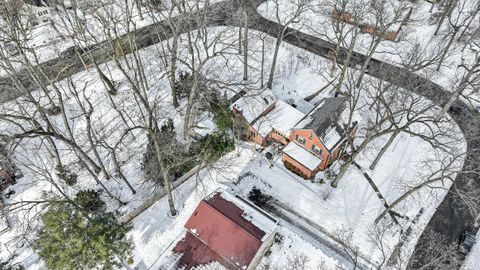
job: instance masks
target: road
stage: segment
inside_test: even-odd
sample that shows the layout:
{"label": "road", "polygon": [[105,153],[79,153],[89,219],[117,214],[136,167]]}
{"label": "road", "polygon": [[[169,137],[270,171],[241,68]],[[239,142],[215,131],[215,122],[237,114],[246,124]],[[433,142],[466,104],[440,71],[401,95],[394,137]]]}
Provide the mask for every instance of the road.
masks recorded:
{"label": "road", "polygon": [[[480,190],[480,114],[461,101],[455,101],[448,113],[461,129],[467,143],[467,150],[463,170],[459,175],[428,224],[427,228],[439,233],[444,236],[447,240],[456,241],[459,235],[466,229],[473,229],[474,219],[464,202],[459,200],[453,191],[453,187],[460,191],[473,187]],[[438,106],[443,106],[452,94],[437,84],[421,76],[404,69],[372,58],[367,69],[369,75],[396,85],[428,99]],[[301,32],[294,29],[288,28],[286,32],[285,42],[326,58],[329,51],[335,48],[334,44],[321,39]],[[249,15],[249,28],[263,32],[275,38],[282,26],[266,19],[256,12],[252,9]],[[359,53],[354,53],[351,66],[361,65],[367,57]],[[427,263],[420,260],[410,263],[408,269],[417,269]],[[338,57],[339,64],[343,64],[347,51],[344,47]],[[426,251],[421,249],[417,245],[415,252],[418,258],[422,258]],[[426,237],[423,233],[418,242],[424,241]]]}
{"label": "road", "polygon": [[[38,70],[42,69],[45,75],[37,80],[39,84],[46,85],[65,78],[71,75],[84,70],[84,65],[77,55],[64,59],[54,59],[41,64],[37,67],[30,67],[19,72],[10,78],[0,78],[0,102],[11,100],[24,94],[28,91],[38,90],[38,84],[32,81],[29,74],[39,74]],[[472,187],[480,190],[480,175],[478,171],[480,167],[480,114],[461,101],[456,101],[448,112],[463,132],[467,145],[467,152],[462,173],[459,174],[454,184],[455,188],[460,191]],[[379,79],[386,81],[429,99],[440,107],[445,104],[451,94],[436,83],[402,68],[372,58],[368,67],[368,74]],[[470,213],[465,203],[457,199],[452,186],[426,227],[441,234],[451,241],[456,240],[459,234],[467,228],[472,228],[474,218]],[[102,42],[91,48],[91,55],[98,64],[112,60],[114,44],[120,43],[125,53],[130,53],[129,38],[135,38],[138,42],[138,48],[144,48],[172,36],[172,32],[167,22],[160,22],[155,24],[142,28],[133,33],[125,34],[117,40]],[[284,41],[315,54],[326,58],[329,51],[334,49],[334,44],[288,27]],[[240,9],[236,1],[229,1],[212,4],[205,12],[208,26],[232,25],[237,27],[241,22],[236,21],[234,14]],[[248,18],[248,25],[250,29],[261,31],[275,38],[282,26],[266,19],[256,12],[256,7],[266,0],[252,0],[247,10]],[[182,32],[196,27],[195,14],[188,14],[174,18],[174,23],[181,26]],[[359,53],[354,53],[350,66],[361,65],[367,57]],[[338,56],[338,63],[343,64],[346,54],[346,49],[342,49]],[[409,264],[409,269],[417,269],[426,262],[419,261]],[[415,252],[421,256],[425,251],[416,246]],[[87,65],[92,63],[89,57],[82,58]],[[426,237],[422,235],[419,241],[424,241]]]}
{"label": "road", "polygon": [[[88,51],[80,57],[76,54],[69,56],[55,58],[41,63],[36,66],[27,66],[9,77],[4,77],[0,78],[0,102],[3,103],[14,99],[34,90],[38,90],[41,86],[45,86],[57,81],[67,78],[72,75],[85,70],[85,67],[91,66],[94,59],[97,64],[102,64],[114,60],[115,48],[121,47],[124,55],[128,54],[132,52],[131,40],[136,40],[135,49],[141,49],[172,37],[173,33],[170,24],[175,25],[178,32],[181,33],[185,32],[189,29],[193,30],[196,29],[198,21],[196,19],[200,13],[207,18],[206,23],[210,26],[215,26],[225,23],[227,15],[233,13],[236,5],[230,2],[221,2],[210,5],[208,9],[182,15],[172,18],[172,22],[166,21],[161,21],[141,28],[136,31],[124,34],[116,39],[103,41],[88,47]],[[36,79],[32,80],[32,74],[36,74]]]}

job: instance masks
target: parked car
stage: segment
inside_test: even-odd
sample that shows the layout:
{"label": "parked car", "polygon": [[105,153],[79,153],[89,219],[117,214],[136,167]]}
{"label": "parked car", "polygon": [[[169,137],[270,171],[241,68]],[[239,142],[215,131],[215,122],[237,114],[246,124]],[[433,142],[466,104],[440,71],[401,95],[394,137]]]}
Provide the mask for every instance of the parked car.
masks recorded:
{"label": "parked car", "polygon": [[458,248],[460,253],[464,255],[468,255],[472,248],[476,242],[476,236],[474,233],[467,231],[465,231],[461,236]]}
{"label": "parked car", "polygon": [[84,47],[77,46],[75,45],[70,47],[66,49],[60,53],[60,57],[65,58],[74,57],[77,52],[81,55],[82,55],[90,51],[95,51],[93,50],[97,49],[97,45],[95,44]]}
{"label": "parked car", "polygon": [[11,42],[5,42],[3,46],[3,47],[8,54],[12,56],[16,56],[16,55],[20,54],[20,51],[18,47],[15,43],[10,41]]}
{"label": "parked car", "polygon": [[76,46],[72,46],[68,48],[60,53],[60,57],[65,58],[71,57],[74,56],[74,55],[76,51]]}

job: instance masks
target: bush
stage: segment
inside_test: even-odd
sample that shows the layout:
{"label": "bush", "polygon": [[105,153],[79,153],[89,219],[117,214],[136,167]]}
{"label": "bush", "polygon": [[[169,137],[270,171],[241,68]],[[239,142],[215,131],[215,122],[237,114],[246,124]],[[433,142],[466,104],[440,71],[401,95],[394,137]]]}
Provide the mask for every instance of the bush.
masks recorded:
{"label": "bush", "polygon": [[125,259],[131,255],[133,243],[125,237],[132,226],[120,224],[114,214],[105,210],[105,203],[99,199],[99,193],[91,190],[78,192],[73,202],[53,202],[48,209],[42,216],[43,226],[34,241],[33,247],[40,257],[45,263],[48,269],[114,269],[122,265],[118,258]]}
{"label": "bush", "polygon": [[203,152],[206,156],[208,161],[212,162],[217,160],[225,154],[234,150],[235,147],[233,139],[225,133],[219,132],[214,132],[213,134],[209,134],[203,137],[194,143],[193,143],[191,147],[190,152],[194,154],[199,152]]}
{"label": "bush", "polygon": [[[156,132],[162,149],[166,149],[161,154],[164,163],[166,167],[174,166],[169,172],[169,177],[174,178],[178,177],[179,174],[182,175],[183,169],[192,165],[188,164],[183,164],[179,166],[175,166],[174,165],[187,158],[188,154],[183,146],[179,145],[176,139],[176,135],[173,119],[168,119],[163,126],[161,126],[159,131]],[[153,140],[149,135],[149,139],[146,150],[143,157],[143,161],[141,165],[141,168],[144,173],[145,178],[150,181],[154,181],[163,184],[162,177],[162,172],[158,160],[155,145]]]}
{"label": "bush", "polygon": [[308,177],[305,176],[301,171],[302,170],[300,170],[293,165],[286,161],[283,161],[285,167],[294,173],[302,177],[303,178],[307,179]]}
{"label": "bush", "polygon": [[57,172],[57,176],[62,180],[68,185],[71,186],[77,183],[78,176],[74,173],[73,173],[68,169],[62,166],[57,166],[56,168]]}
{"label": "bush", "polygon": [[210,109],[214,114],[214,120],[217,127],[220,132],[225,133],[226,133],[233,128],[233,122],[232,113],[230,109],[228,101],[225,98],[221,100],[216,97],[215,97],[213,101],[210,102]]}
{"label": "bush", "polygon": [[104,212],[106,209],[106,204],[103,200],[102,202],[100,195],[100,191],[96,191],[91,189],[87,190],[82,190],[77,193],[74,202],[78,204],[85,212],[91,213],[100,212]]}
{"label": "bush", "polygon": [[179,75],[179,79],[175,82],[176,92],[176,96],[179,100],[187,97],[189,94],[191,90],[193,83],[193,77],[190,73],[186,72],[181,72]]}
{"label": "bush", "polygon": [[[188,72],[180,72],[179,77],[179,79],[175,81],[176,92],[176,96],[178,100],[180,100],[188,97],[190,93],[193,86],[194,80],[193,75]],[[197,92],[202,93],[203,96],[207,95],[208,96],[216,94],[210,89],[209,88],[207,84],[207,80],[205,77],[201,76],[199,79],[197,87],[198,87]]]}

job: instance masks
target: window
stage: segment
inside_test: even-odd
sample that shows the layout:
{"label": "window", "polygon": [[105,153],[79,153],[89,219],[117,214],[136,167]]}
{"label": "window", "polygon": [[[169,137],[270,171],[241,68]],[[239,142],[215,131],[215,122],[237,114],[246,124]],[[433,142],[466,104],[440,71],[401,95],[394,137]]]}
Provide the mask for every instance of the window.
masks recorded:
{"label": "window", "polygon": [[312,145],[312,151],[320,155],[322,155],[322,151],[323,153],[322,149],[319,148],[314,145]]}
{"label": "window", "polygon": [[312,139],[313,138],[313,134],[311,133],[309,133],[309,139]]}
{"label": "window", "polygon": [[296,135],[296,138],[298,142],[304,145],[306,142],[305,138],[304,138],[300,136]]}

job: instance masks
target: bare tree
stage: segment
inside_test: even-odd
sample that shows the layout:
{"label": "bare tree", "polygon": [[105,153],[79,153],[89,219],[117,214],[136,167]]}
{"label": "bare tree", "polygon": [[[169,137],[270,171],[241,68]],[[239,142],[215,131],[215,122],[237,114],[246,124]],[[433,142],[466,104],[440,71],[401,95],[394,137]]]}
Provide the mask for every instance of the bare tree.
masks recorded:
{"label": "bare tree", "polygon": [[[272,59],[271,69],[269,74],[269,78],[267,82],[267,88],[272,89],[273,82],[275,73],[276,64],[280,47],[282,42],[286,35],[288,35],[287,30],[291,25],[300,23],[300,17],[302,13],[309,9],[309,0],[296,0],[288,1],[287,6],[289,7],[284,7],[282,1],[275,0],[274,2],[275,16],[276,22],[282,25],[278,32]],[[287,8],[287,10],[284,9]]]}
{"label": "bare tree", "polygon": [[332,233],[339,244],[339,248],[341,252],[347,255],[351,262],[353,267],[352,270],[353,270],[357,269],[359,261],[359,247],[353,243],[353,233],[350,229],[345,227],[340,227],[342,228],[337,229]]}

